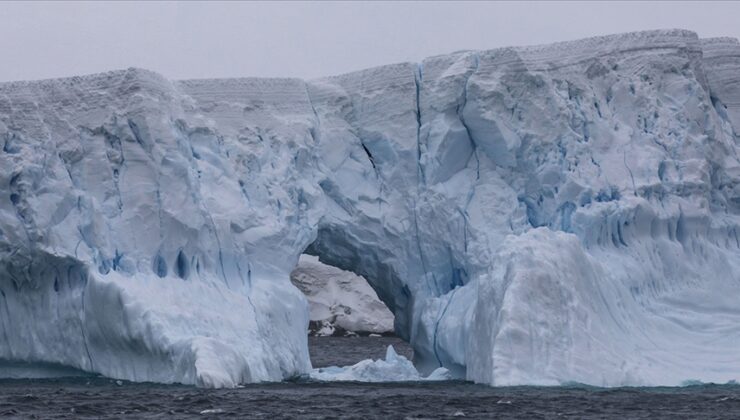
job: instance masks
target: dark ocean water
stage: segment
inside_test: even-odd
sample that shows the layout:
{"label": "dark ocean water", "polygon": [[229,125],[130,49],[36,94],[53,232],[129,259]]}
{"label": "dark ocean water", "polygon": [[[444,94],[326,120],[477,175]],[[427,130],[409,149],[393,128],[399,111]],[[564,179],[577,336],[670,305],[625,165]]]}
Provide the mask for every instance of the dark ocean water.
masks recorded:
{"label": "dark ocean water", "polygon": [[[383,384],[292,382],[251,385],[242,388],[222,390],[205,390],[192,387],[126,383],[97,377],[80,377],[65,379],[27,380],[0,380],[0,417],[77,419],[82,418],[311,418],[403,419],[464,417],[470,418],[740,418],[740,385],[701,385],[677,388],[631,388],[605,389],[582,387],[525,387],[493,388],[462,382],[392,383]],[[393,343],[399,353],[410,355],[410,349],[392,338],[318,338],[309,340],[314,366],[350,364],[367,357],[383,357],[386,344]]]}
{"label": "dark ocean water", "polygon": [[345,366],[354,364],[365,359],[381,359],[385,358],[387,347],[392,344],[397,353],[412,361],[413,351],[409,344],[399,338],[382,336],[380,337],[309,337],[309,348],[312,364],[314,368],[330,366]]}

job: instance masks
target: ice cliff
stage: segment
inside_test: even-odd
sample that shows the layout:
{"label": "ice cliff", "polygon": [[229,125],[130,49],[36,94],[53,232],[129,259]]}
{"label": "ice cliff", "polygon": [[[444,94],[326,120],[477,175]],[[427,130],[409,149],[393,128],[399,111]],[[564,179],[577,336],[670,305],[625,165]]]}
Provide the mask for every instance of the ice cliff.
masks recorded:
{"label": "ice cliff", "polygon": [[740,46],[734,39],[701,39],[686,30],[631,33],[536,47],[467,51],[316,80],[254,79],[171,81],[151,72],[135,69],[64,79],[0,84],[0,370],[17,365],[42,371],[71,368],[134,381],[181,382],[213,387],[285,378],[310,371],[306,334],[308,311],[304,296],[290,283],[289,274],[304,251],[329,264],[364,276],[395,315],[395,331],[414,345],[417,366],[424,375],[441,366],[466,379],[494,385],[580,382],[595,385],[676,385],[688,379],[719,382],[740,379]]}

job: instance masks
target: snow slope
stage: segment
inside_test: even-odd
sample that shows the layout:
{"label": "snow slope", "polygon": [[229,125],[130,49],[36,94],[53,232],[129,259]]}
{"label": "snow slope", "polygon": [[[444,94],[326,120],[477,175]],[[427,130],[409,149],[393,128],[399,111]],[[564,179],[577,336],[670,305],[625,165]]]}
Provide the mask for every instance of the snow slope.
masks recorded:
{"label": "snow slope", "polygon": [[300,256],[298,264],[290,276],[292,283],[305,294],[309,304],[309,335],[343,335],[348,332],[357,333],[393,333],[393,315],[381,301],[365,279],[352,273],[320,263],[317,257],[304,254]]}
{"label": "snow slope", "polygon": [[738,156],[740,125],[740,44],[730,39],[700,40],[692,31],[674,30],[624,34],[543,46],[462,52],[310,81],[291,79],[245,79],[170,81],[148,71],[134,69],[66,79],[0,84],[0,280],[0,367],[23,362],[42,370],[58,365],[127,380],[194,383],[203,386],[232,386],[241,382],[282,379],[311,370],[306,347],[307,304],[288,277],[304,250],[326,263],[364,276],[395,315],[395,331],[413,344],[416,367],[425,375],[442,365],[457,376],[494,385],[582,382],[594,385],[677,385],[688,379],[721,382],[740,378],[740,160]]}

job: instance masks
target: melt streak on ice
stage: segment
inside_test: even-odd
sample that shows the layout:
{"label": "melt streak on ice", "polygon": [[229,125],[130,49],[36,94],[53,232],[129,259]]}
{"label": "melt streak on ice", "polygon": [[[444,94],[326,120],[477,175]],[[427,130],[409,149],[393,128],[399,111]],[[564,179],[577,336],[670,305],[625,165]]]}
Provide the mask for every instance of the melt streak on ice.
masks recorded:
{"label": "melt streak on ice", "polygon": [[134,69],[65,79],[0,83],[0,371],[25,370],[42,374],[70,368],[133,381],[177,382],[223,388],[245,382],[274,381],[310,372],[306,333],[308,314],[306,300],[288,279],[302,252],[320,256],[321,261],[364,276],[395,315],[395,332],[410,341],[422,376],[444,366],[454,376],[492,385],[583,383],[595,385],[677,385],[688,379],[721,382],[740,379],[740,46],[735,39],[699,39],[693,32],[674,30],[623,34],[544,46],[462,52],[310,81],[294,79],[238,79],[171,81],[149,71]]}

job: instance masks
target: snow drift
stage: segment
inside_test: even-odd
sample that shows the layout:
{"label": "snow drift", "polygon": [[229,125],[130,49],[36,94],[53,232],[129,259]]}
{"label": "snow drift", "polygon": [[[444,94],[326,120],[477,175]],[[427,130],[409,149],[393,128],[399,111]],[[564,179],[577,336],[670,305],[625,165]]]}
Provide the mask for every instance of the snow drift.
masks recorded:
{"label": "snow drift", "polygon": [[0,360],[7,365],[27,364],[29,369],[72,368],[127,380],[190,383],[205,386],[232,386],[241,382],[277,380],[311,371],[306,341],[308,311],[305,299],[288,278],[304,250],[329,264],[364,276],[395,316],[395,331],[414,345],[416,365],[424,376],[440,366],[471,380],[494,385],[581,382],[594,385],[677,385],[688,379],[721,382],[740,378],[740,183],[740,43],[731,39],[700,40],[693,32],[674,30],[632,33],[543,46],[457,53],[310,81],[291,79],[247,79],[171,81],[151,72],[136,69],[65,79],[0,84]]}

